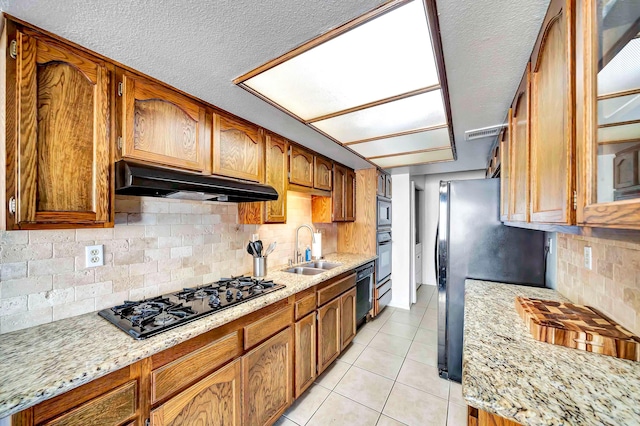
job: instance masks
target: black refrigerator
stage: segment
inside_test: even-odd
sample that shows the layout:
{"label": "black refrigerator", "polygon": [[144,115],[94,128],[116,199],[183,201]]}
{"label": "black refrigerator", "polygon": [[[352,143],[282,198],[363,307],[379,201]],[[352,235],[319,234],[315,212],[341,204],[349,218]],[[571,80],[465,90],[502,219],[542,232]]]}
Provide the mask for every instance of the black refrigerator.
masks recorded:
{"label": "black refrigerator", "polygon": [[439,196],[440,200],[435,259],[438,285],[438,365],[440,377],[461,382],[464,308],[464,283],[467,278],[541,287],[545,286],[545,232],[508,227],[502,224],[499,217],[500,191],[500,179],[479,179],[441,182]]}

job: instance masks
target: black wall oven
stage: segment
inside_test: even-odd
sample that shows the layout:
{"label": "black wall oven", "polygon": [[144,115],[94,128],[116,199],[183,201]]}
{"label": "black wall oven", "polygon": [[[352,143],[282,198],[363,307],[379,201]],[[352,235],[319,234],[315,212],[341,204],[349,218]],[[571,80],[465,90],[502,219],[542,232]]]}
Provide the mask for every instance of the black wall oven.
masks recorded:
{"label": "black wall oven", "polygon": [[379,231],[384,228],[391,228],[391,201],[382,197],[378,197],[377,206],[377,228]]}
{"label": "black wall oven", "polygon": [[376,279],[377,283],[381,283],[390,277],[391,273],[392,259],[392,249],[391,230],[385,230],[383,231],[378,231],[377,236],[377,253],[378,257],[376,265]]}

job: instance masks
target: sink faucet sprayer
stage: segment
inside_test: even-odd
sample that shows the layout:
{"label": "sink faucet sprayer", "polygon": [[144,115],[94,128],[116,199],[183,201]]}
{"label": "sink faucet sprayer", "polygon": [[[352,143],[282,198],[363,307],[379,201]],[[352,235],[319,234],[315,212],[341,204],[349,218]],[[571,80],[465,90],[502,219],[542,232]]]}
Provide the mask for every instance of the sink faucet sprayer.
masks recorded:
{"label": "sink faucet sprayer", "polygon": [[312,237],[312,243],[315,243],[315,239],[314,232],[311,226],[304,224],[299,226],[296,230],[296,236],[295,245],[294,258],[296,263],[299,263],[301,260],[298,258],[302,255],[301,254],[299,250],[299,230],[304,227],[305,228],[309,229],[310,232]]}

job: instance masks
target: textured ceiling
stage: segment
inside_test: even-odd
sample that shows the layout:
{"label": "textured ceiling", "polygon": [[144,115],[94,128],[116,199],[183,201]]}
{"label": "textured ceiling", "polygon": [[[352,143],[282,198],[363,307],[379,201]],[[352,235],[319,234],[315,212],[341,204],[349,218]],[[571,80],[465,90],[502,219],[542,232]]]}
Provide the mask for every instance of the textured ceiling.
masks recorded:
{"label": "textured ceiling", "polygon": [[[226,110],[274,131],[354,168],[370,167],[368,163],[282,112],[232,84],[233,79],[305,42],[382,4],[385,0],[271,0],[267,2],[236,0],[200,1],[139,0],[130,2],[118,0],[0,0],[0,9],[163,81]],[[549,0],[439,0],[438,9],[451,102],[454,129],[459,161],[412,167],[413,174],[433,173],[484,168],[492,140],[464,141],[464,130],[501,123],[505,116],[531,50]]]}

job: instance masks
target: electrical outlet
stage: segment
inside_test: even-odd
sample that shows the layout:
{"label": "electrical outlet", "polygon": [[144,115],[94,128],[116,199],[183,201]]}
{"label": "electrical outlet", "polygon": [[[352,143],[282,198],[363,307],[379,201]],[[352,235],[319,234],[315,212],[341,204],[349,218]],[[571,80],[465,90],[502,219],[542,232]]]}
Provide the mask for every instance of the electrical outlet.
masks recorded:
{"label": "electrical outlet", "polygon": [[584,267],[590,270],[592,270],[592,249],[590,246],[586,246],[585,248],[584,246]]}
{"label": "electrical outlet", "polygon": [[552,238],[548,238],[547,243],[548,250],[548,254],[553,254],[553,240]]}
{"label": "electrical outlet", "polygon": [[104,265],[104,250],[103,245],[95,245],[93,246],[85,246],[85,253],[86,261],[85,263],[87,268],[92,267],[100,266]]}

